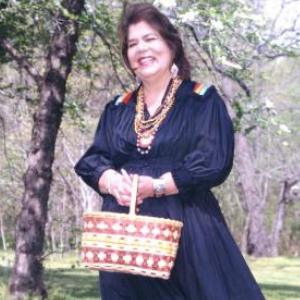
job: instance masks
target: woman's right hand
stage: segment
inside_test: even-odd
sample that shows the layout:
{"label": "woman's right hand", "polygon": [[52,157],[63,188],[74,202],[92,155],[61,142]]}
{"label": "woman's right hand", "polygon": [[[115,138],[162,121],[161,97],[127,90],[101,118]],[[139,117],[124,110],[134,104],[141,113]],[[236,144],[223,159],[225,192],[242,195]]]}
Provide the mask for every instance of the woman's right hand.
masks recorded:
{"label": "woman's right hand", "polygon": [[131,197],[132,189],[132,180],[131,178],[125,170],[121,170],[121,173],[117,173],[113,178],[109,178],[108,180],[111,180],[110,185],[110,191],[120,205],[125,206],[130,206]]}
{"label": "woman's right hand", "polygon": [[[125,170],[121,169],[121,173],[114,171],[116,170],[109,169],[104,172],[99,181],[99,187],[104,193],[108,193],[112,195],[120,205],[125,206],[130,206],[132,190],[133,174],[128,174]],[[137,201],[137,205],[141,204],[143,200],[138,197]]]}

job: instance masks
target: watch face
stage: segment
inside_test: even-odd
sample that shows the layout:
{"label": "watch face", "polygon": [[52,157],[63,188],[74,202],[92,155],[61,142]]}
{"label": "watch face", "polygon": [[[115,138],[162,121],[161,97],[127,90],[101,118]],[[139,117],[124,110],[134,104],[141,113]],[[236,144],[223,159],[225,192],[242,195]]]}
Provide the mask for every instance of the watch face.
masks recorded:
{"label": "watch face", "polygon": [[162,179],[154,179],[153,184],[153,186],[155,197],[160,197],[164,194],[165,190],[165,181]]}

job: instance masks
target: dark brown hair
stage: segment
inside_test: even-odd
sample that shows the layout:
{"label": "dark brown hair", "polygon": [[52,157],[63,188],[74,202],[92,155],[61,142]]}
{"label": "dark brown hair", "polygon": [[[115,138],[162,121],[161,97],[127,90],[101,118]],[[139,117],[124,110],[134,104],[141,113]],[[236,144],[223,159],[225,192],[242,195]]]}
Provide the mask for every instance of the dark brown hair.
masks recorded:
{"label": "dark brown hair", "polygon": [[129,26],[143,21],[155,28],[166,42],[169,47],[174,55],[174,63],[178,66],[179,70],[179,76],[185,80],[190,79],[190,65],[186,57],[183,46],[182,41],[178,32],[176,28],[172,24],[167,17],[156,8],[152,5],[147,3],[141,3],[139,4],[128,4],[125,8],[122,16],[120,21],[118,30],[121,44],[122,55],[125,63],[128,68],[131,69],[127,55],[128,43],[127,44]]}

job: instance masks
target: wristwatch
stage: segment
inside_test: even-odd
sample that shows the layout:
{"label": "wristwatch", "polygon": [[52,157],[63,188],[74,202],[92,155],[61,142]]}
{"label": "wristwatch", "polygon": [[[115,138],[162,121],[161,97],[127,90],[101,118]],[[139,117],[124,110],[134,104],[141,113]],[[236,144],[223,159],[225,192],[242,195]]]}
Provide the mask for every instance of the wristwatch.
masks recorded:
{"label": "wristwatch", "polygon": [[158,179],[153,179],[153,184],[154,196],[158,198],[164,195],[165,194],[166,184],[164,179],[160,178]]}

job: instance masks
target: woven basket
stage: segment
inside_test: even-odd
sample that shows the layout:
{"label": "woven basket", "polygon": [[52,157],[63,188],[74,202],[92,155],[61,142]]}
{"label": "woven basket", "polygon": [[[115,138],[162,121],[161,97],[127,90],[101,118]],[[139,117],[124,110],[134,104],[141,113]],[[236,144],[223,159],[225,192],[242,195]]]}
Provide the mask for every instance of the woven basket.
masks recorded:
{"label": "woven basket", "polygon": [[133,178],[133,189],[129,214],[125,214],[105,212],[86,212],[83,216],[84,224],[82,240],[82,255],[83,265],[91,269],[125,273],[168,279],[175,260],[182,227],[182,222],[173,220],[153,217],[135,215],[136,206],[137,176]]}

